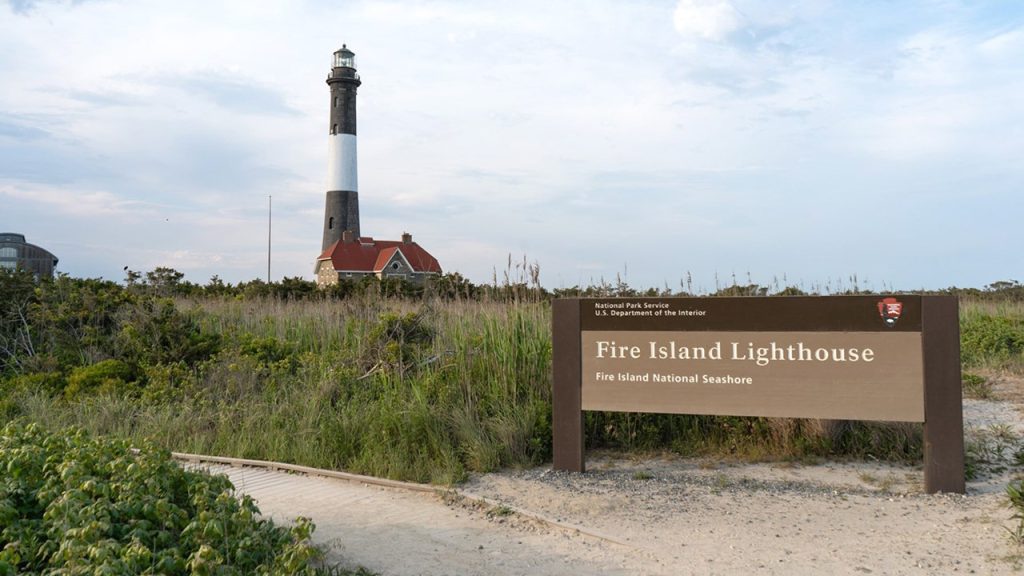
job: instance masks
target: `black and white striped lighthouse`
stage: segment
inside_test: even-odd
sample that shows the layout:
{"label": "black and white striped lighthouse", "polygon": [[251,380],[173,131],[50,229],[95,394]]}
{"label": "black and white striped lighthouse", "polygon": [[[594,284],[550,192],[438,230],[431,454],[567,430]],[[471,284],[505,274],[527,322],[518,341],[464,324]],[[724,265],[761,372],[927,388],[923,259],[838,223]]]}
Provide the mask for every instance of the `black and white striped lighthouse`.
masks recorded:
{"label": "black and white striped lighthouse", "polygon": [[356,129],[356,92],[361,83],[355,68],[354,53],[344,46],[334,53],[332,69],[326,81],[330,89],[331,101],[329,131],[329,162],[325,216],[322,251],[342,238],[343,232],[351,231],[354,238],[360,238],[358,199]]}

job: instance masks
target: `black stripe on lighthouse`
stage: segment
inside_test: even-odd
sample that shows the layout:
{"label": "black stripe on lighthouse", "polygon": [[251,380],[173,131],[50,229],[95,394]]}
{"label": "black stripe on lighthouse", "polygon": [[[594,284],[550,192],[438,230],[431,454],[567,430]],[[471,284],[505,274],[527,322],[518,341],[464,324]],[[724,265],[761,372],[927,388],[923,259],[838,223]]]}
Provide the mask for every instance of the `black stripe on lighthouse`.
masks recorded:
{"label": "black stripe on lighthouse", "polygon": [[351,230],[356,241],[360,236],[358,202],[356,129],[356,92],[361,83],[355,68],[354,55],[344,44],[342,49],[335,52],[332,69],[327,79],[331,97],[329,130],[328,177],[322,251],[342,238],[343,232]]}

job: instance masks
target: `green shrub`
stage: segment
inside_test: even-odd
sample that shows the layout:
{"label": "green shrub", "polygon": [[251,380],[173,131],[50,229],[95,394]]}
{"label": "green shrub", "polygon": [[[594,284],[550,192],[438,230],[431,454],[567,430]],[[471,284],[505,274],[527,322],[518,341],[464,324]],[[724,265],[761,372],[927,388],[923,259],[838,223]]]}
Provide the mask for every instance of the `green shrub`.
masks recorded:
{"label": "green shrub", "polygon": [[289,531],[261,518],[251,498],[235,499],[228,478],[185,470],[176,465],[167,453],[145,445],[136,453],[124,442],[91,438],[82,431],[70,430],[55,435],[37,426],[12,424],[4,427],[0,439],[0,468],[6,472],[0,480],[0,574],[35,573],[85,574],[312,574],[320,552],[308,542],[314,525],[302,518]]}
{"label": "green shrub", "polygon": [[152,404],[166,403],[179,398],[182,390],[193,381],[193,374],[182,361],[152,366],[145,366],[143,370],[146,384],[141,393],[141,397],[144,402]]}
{"label": "green shrub", "polygon": [[90,365],[76,368],[69,374],[64,392],[65,398],[74,399],[94,392],[106,392],[118,394],[131,394],[138,391],[138,386],[133,386],[137,379],[136,369],[119,360],[106,360]]}
{"label": "green shrub", "polygon": [[25,391],[36,392],[40,392],[52,396],[62,394],[66,385],[66,380],[64,376],[57,372],[33,372],[8,378],[0,383],[0,391],[9,392]]}
{"label": "green shrub", "polygon": [[220,348],[221,341],[218,335],[201,331],[197,323],[191,318],[179,312],[171,300],[142,296],[118,309],[116,316],[117,331],[110,352],[111,356],[137,364],[153,364],[179,362],[193,365],[209,358]]}
{"label": "green shrub", "polygon": [[1024,360],[1024,318],[983,314],[973,314],[961,320],[961,361],[967,366],[1003,366]]}
{"label": "green shrub", "polygon": [[376,365],[396,369],[401,373],[415,365],[422,357],[423,351],[433,342],[434,332],[429,325],[425,311],[400,314],[389,312],[381,315],[376,326],[372,330],[369,336],[371,356],[370,360]]}
{"label": "green shrub", "polygon": [[295,352],[293,346],[274,337],[257,337],[250,334],[242,334],[239,340],[239,350],[242,355],[253,358],[263,365],[267,365],[291,359]]}

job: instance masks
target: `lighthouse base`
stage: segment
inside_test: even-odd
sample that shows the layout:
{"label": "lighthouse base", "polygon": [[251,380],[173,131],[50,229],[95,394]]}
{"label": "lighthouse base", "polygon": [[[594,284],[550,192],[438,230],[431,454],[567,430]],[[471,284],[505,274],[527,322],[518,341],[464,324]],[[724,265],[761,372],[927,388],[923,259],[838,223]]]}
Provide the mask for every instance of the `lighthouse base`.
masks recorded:
{"label": "lighthouse base", "polygon": [[325,220],[322,250],[326,250],[333,244],[340,240],[344,231],[351,230],[355,238],[360,238],[358,199],[358,193],[354,191],[328,191],[326,197]]}

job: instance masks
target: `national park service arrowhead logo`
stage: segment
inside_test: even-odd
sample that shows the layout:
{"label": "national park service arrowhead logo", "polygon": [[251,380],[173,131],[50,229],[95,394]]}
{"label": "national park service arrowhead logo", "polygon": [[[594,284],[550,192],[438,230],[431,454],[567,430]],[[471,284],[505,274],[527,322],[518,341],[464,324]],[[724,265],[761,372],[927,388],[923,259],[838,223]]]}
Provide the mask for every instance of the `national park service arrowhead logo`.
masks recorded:
{"label": "national park service arrowhead logo", "polygon": [[878,302],[877,305],[880,315],[887,327],[894,327],[902,314],[903,304],[894,297],[887,297]]}

